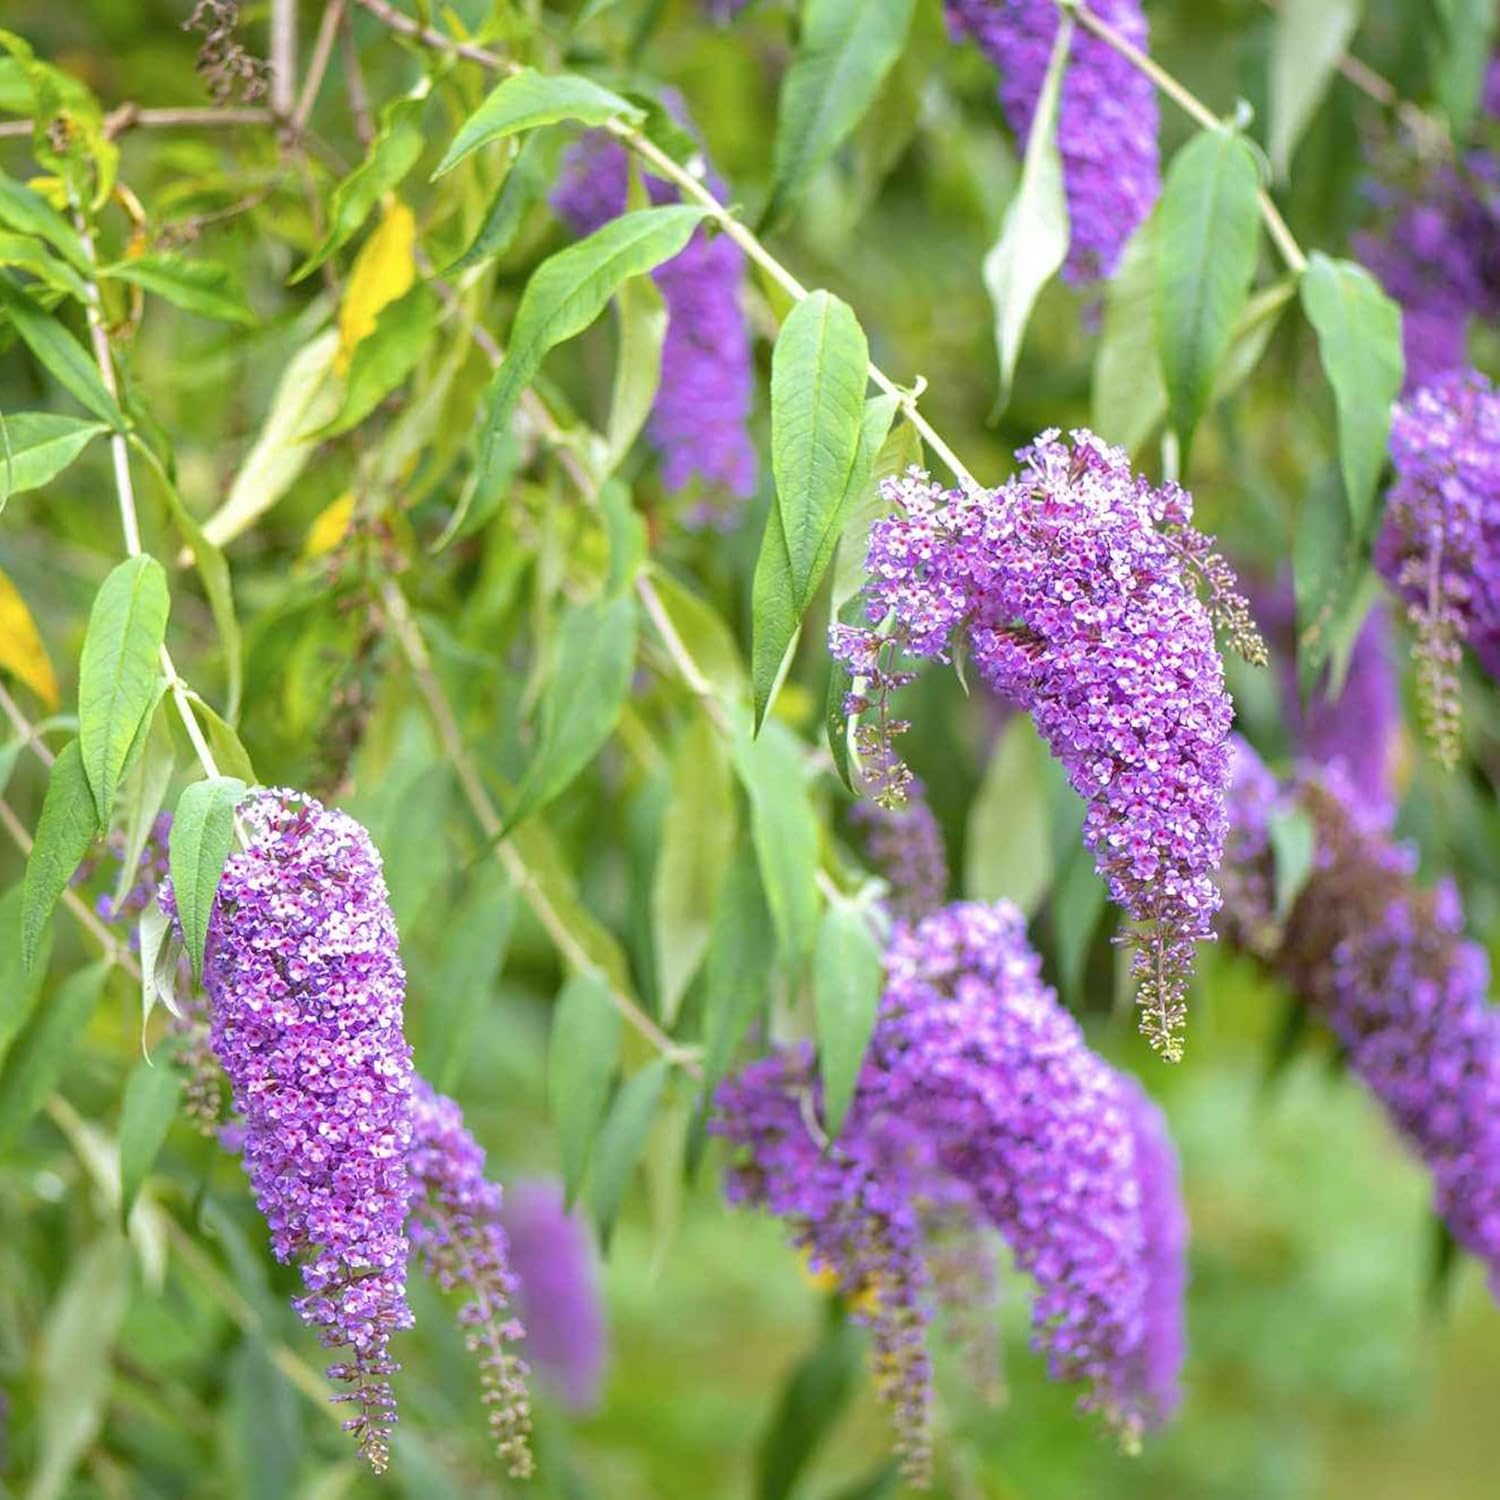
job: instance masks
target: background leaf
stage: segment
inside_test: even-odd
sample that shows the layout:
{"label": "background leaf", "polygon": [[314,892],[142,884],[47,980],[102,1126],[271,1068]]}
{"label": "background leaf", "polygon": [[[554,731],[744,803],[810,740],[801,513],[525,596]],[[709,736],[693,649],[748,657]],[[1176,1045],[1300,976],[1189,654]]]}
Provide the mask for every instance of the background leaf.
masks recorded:
{"label": "background leaf", "polygon": [[74,462],[95,436],[108,430],[104,424],[51,412],[20,412],[4,417],[8,462],[0,463],[0,511],[12,495],[45,486]]}
{"label": "background leaf", "polygon": [[594,1148],[588,1193],[589,1206],[604,1246],[607,1250],[615,1222],[631,1177],[641,1158],[672,1065],[664,1058],[654,1058],[625,1081],[617,1093]]}
{"label": "background leaf", "polygon": [[774,971],[775,929],[763,890],[754,849],[748,842],[740,841],[727,871],[715,907],[706,964],[704,1011],[704,1098],[711,1099],[751,1021],[768,1003]]}
{"label": "background leaf", "polygon": [[84,771],[79,741],[68,742],[53,764],[33,846],[25,869],[21,948],[24,965],[30,970],[43,952],[44,937],[53,908],[100,830],[95,803]]}
{"label": "background leaf", "polygon": [[570,1205],[579,1191],[618,1064],[622,1029],[621,1018],[601,981],[594,975],[580,974],[569,980],[559,995],[553,1013],[548,1052],[548,1102],[558,1133],[567,1201]]}
{"label": "background leaf", "polygon": [[0,898],[0,1062],[4,1059],[14,1039],[24,1028],[30,1018],[43,984],[51,944],[50,932],[43,931],[32,955],[24,955],[22,941],[24,903],[22,886],[15,885]]}
{"label": "background leaf", "polygon": [[76,400],[113,429],[122,430],[126,422],[117,404],[104,385],[94,361],[74,336],[6,273],[0,271],[0,306],[19,335],[37,359]]}
{"label": "background leaf", "polygon": [[859,1368],[860,1342],[856,1329],[841,1317],[830,1322],[820,1344],[794,1368],[782,1391],[770,1425],[757,1454],[757,1500],[788,1500],[809,1460],[831,1430],[847,1404]]}
{"label": "background leaf", "polygon": [[131,283],[187,311],[211,318],[244,325],[254,322],[254,315],[227,267],[217,263],[190,259],[175,253],[155,252],[119,262],[100,270],[103,277]]}
{"label": "background leaf", "polygon": [[1275,176],[1284,180],[1290,171],[1293,152],[1328,87],[1338,63],[1359,26],[1364,0],[1280,0],[1273,32],[1270,72],[1270,120],[1268,153]]}
{"label": "background leaf", "polygon": [[838,1135],[855,1092],[860,1068],[874,1028],[885,971],[882,947],[875,934],[869,908],[840,899],[827,906],[818,934],[814,967],[814,992],[819,1070],[823,1085],[823,1120],[830,1138]]}
{"label": "background leaf", "polygon": [[155,1163],[177,1111],[181,1093],[181,1075],[160,1051],[154,1064],[143,1060],[133,1070],[127,1082],[122,1107],[119,1138],[121,1195],[120,1212],[122,1225],[127,1221],[141,1188]]}

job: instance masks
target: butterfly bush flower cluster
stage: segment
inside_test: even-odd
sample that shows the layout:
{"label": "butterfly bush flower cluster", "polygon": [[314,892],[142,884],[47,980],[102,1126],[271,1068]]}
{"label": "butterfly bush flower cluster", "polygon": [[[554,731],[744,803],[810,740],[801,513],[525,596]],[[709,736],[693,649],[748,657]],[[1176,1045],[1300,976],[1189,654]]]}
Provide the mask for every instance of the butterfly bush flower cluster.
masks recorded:
{"label": "butterfly bush flower cluster", "polygon": [[598,1403],[606,1359],[606,1324],[589,1230],[578,1214],[567,1211],[561,1184],[550,1180],[521,1181],[506,1193],[501,1217],[510,1245],[511,1267],[517,1283],[517,1303],[528,1329],[528,1361],[569,1409],[586,1412]]}
{"label": "butterfly bush flower cluster", "polygon": [[1192,524],[1192,497],[1173,483],[1157,489],[1132,473],[1126,454],[1081,431],[1069,443],[1050,430],[1020,453],[1020,473],[998,490],[969,494],[943,490],[917,470],[885,483],[883,494],[895,513],[873,526],[866,566],[866,626],[834,625],[829,647],[856,681],[845,710],[866,717],[856,740],[882,800],[900,802],[907,776],[890,744],[908,725],[889,716],[889,698],[910,676],[896,667],[901,655],[944,660],[961,652],[993,689],[1029,712],[1087,808],[1083,837],[1114,900],[1130,915],[1143,1030],[1165,1057],[1180,1058],[1187,983],[1197,942],[1209,938],[1218,896],[1213,877],[1222,851],[1231,708],[1213,632],[1216,618],[1247,657],[1264,662],[1264,650],[1227,566]]}
{"label": "butterfly bush flower cluster", "polygon": [[823,1141],[812,1055],[806,1047],[789,1047],[749,1066],[718,1092],[715,1129],[740,1149],[728,1184],[731,1200],[760,1205],[784,1219],[815,1270],[832,1273],[855,1319],[871,1327],[876,1378],[894,1413],[899,1446],[910,1474],[926,1477],[931,1368],[927,1337],[952,1229],[997,1231],[1036,1286],[1032,1331],[1054,1379],[1081,1384],[1083,1408],[1098,1411],[1128,1446],[1174,1414],[1180,1354],[1184,1235],[1175,1164],[1159,1118],[1137,1090],[1088,1049],[1078,1026],[1046,986],[1015,906],[957,903],[893,932],[877,1024],[847,1121],[833,1144]]}
{"label": "butterfly bush flower cluster", "polygon": [[485,1154],[463,1123],[461,1108],[418,1077],[413,1084],[413,1141],[409,1161],[413,1192],[407,1234],[424,1270],[445,1293],[460,1289],[466,1299],[458,1317],[468,1349],[480,1360],[482,1399],[490,1409],[489,1424],[498,1451],[515,1477],[528,1477],[534,1470],[528,1439],[531,1423],[525,1377],[529,1368],[513,1348],[526,1334],[510,1307],[518,1289],[502,1219],[502,1190],[484,1177]]}
{"label": "butterfly bush flower cluster", "polygon": [[850,818],[862,837],[867,860],[889,884],[888,908],[893,916],[909,921],[919,920],[942,904],[948,884],[948,868],[942,835],[921,782],[913,778],[906,784],[904,801],[894,805],[866,799],[855,803]]}
{"label": "butterfly bush flower cluster", "polygon": [[1439,379],[1396,406],[1390,446],[1396,475],[1374,553],[1377,568],[1404,601],[1415,632],[1419,707],[1439,759],[1451,767],[1458,758],[1461,708],[1458,672],[1463,646],[1467,642],[1486,671],[1500,676],[1500,393],[1476,372],[1462,372]]}
{"label": "butterfly bush flower cluster", "polygon": [[[666,303],[668,326],[663,347],[660,385],[648,426],[650,440],[661,456],[663,482],[669,491],[701,490],[702,500],[689,517],[696,524],[730,525],[758,483],[756,456],[749,429],[754,383],[750,334],[742,304],[745,279],[744,255],[731,240],[700,225],[684,251],[652,273]],[[588,234],[625,211],[629,169],[627,152],[604,136],[583,137],[570,151],[552,201],[557,213],[579,234]],[[675,201],[675,188],[649,176],[645,185],[653,203]],[[710,171],[705,179],[717,194],[722,185]]]}
{"label": "butterfly bush flower cluster", "polygon": [[[1151,211],[1160,192],[1159,116],[1153,83],[1103,41],[1079,29],[1074,32],[1060,100],[1058,137],[1072,237],[1063,276],[1078,286],[1110,278],[1127,241]],[[1007,121],[1020,143],[1029,136],[1059,26],[1059,8],[1054,0],[945,0],[950,28],[956,36],[970,36],[1000,73],[999,96]],[[1139,0],[1093,0],[1096,13],[1142,51],[1148,47],[1148,28]]]}
{"label": "butterfly bush flower cluster", "polygon": [[[1341,1043],[1351,1069],[1376,1095],[1390,1119],[1433,1174],[1436,1206],[1457,1242],[1485,1264],[1492,1292],[1500,1299],[1500,1009],[1488,1003],[1489,968],[1483,949],[1462,937],[1462,909],[1451,883],[1426,890],[1415,883],[1416,851],[1391,839],[1383,812],[1369,807],[1337,768],[1307,768],[1281,787],[1247,746],[1239,746],[1232,801],[1233,824],[1228,860],[1250,874],[1226,890],[1226,935],[1257,952],[1318,1015]],[[1293,808],[1310,818],[1316,833],[1315,863],[1306,884],[1284,921],[1276,917],[1269,819]]]}

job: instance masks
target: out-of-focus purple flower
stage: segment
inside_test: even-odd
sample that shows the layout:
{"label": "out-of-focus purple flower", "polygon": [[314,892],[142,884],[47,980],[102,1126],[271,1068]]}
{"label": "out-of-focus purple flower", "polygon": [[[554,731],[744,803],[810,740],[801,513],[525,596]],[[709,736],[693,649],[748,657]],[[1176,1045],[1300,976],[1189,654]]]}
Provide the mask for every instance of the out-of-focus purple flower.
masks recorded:
{"label": "out-of-focus purple flower", "polygon": [[[328,1348],[347,1352],[328,1374],[352,1389],[333,1398],[355,1405],[347,1426],[376,1470],[385,1468],[394,1407],[389,1337],[412,1322],[405,1295],[413,1108],[411,1055],[402,1033],[404,973],[378,854],[362,827],[346,815],[287,790],[257,790],[240,805],[240,819],[249,842],[226,861],[209,930],[203,982],[210,1001],[212,1047],[229,1078],[241,1131],[244,1164],[278,1259],[299,1262],[306,1293],[292,1304]],[[160,890],[162,907],[176,918],[170,880]]]}
{"label": "out-of-focus purple flower", "polygon": [[[662,354],[661,381],[647,432],[661,457],[663,482],[671,492],[702,486],[702,501],[688,517],[695,524],[733,525],[740,502],[753,495],[757,480],[756,454],[749,430],[754,384],[750,335],[742,303],[745,278],[744,255],[728,237],[699,227],[683,251],[652,273],[665,301],[669,321]],[[629,162],[624,149],[598,134],[584,137],[569,151],[552,202],[557,212],[578,234],[588,234],[625,211]],[[677,193],[666,182],[647,176],[646,186],[653,203],[674,201]],[[718,193],[723,186],[710,171],[706,181]]]}
{"label": "out-of-focus purple flower", "polygon": [[499,1455],[507,1461],[512,1477],[528,1477],[534,1470],[529,1441],[530,1405],[525,1383],[528,1367],[512,1348],[527,1334],[509,1306],[518,1291],[506,1234],[502,1224],[502,1190],[484,1177],[485,1153],[465,1127],[460,1107],[417,1076],[414,1080],[414,1130],[409,1162],[414,1194],[406,1233],[426,1273],[446,1292],[460,1290],[466,1299],[458,1315],[467,1347],[479,1359],[482,1399],[489,1409],[489,1425]]}
{"label": "out-of-focus purple flower", "polygon": [[866,799],[855,804],[850,817],[863,836],[868,860],[890,885],[889,906],[893,916],[910,921],[918,920],[942,904],[948,884],[947,860],[941,833],[920,781],[913,779],[907,783],[905,801],[892,807]]}
{"label": "out-of-focus purple flower", "polygon": [[528,1351],[532,1366],[570,1408],[579,1412],[593,1408],[598,1403],[606,1360],[606,1319],[589,1232],[581,1216],[566,1211],[561,1185],[544,1179],[516,1183],[507,1194],[501,1216],[511,1244],[511,1263],[517,1282],[517,1300],[529,1328]]}
{"label": "out-of-focus purple flower", "polygon": [[[1308,768],[1273,797],[1267,797],[1267,772],[1247,746],[1238,752],[1229,858],[1236,868],[1256,866],[1260,875],[1226,892],[1225,929],[1231,940],[1247,941],[1330,1028],[1345,1049],[1350,1068],[1374,1092],[1394,1124],[1434,1174],[1436,1205],[1458,1243],[1485,1263],[1492,1293],[1500,1299],[1500,1010],[1487,1001],[1489,973],[1484,951],[1462,937],[1462,914],[1452,885],[1425,890],[1415,885],[1416,853],[1391,839],[1338,769]],[[1316,849],[1312,874],[1284,922],[1276,921],[1270,900],[1275,871],[1266,820],[1279,808],[1300,808],[1315,825]]]}
{"label": "out-of-focus purple flower", "polygon": [[[1058,137],[1071,226],[1071,243],[1064,276],[1079,285],[1111,277],[1129,237],[1150,213],[1160,191],[1159,113],[1153,84],[1103,41],[1077,27],[1073,37],[1061,94]],[[999,95],[1008,123],[1022,145],[1028,137],[1058,30],[1059,9],[1054,0],[945,0],[950,27],[956,36],[970,35],[1000,73]],[[1148,47],[1148,26],[1139,0],[1094,0],[1094,11],[1142,51]]]}
{"label": "out-of-focus purple flower", "polygon": [[888,769],[890,735],[908,727],[887,714],[884,699],[907,678],[888,665],[896,654],[943,659],[964,645],[981,678],[1029,712],[1087,807],[1083,837],[1116,902],[1132,917],[1143,1031],[1171,1060],[1180,1057],[1187,982],[1197,942],[1209,936],[1218,898],[1213,877],[1222,849],[1231,707],[1214,638],[1215,616],[1245,654],[1264,662],[1264,651],[1227,566],[1192,524],[1192,497],[1173,483],[1157,489],[1132,473],[1127,455],[1080,431],[1071,446],[1049,430],[1018,455],[1022,472],[998,490],[973,494],[943,491],[917,471],[884,485],[895,513],[871,527],[865,594],[869,627],[833,626],[829,648],[869,688],[849,696],[847,712],[859,715],[878,702],[877,728],[864,727],[857,742],[881,769],[886,800],[900,800],[901,776]]}
{"label": "out-of-focus purple flower", "polygon": [[1500,675],[1500,396],[1484,377],[1471,370],[1442,378],[1397,405],[1390,446],[1396,473],[1374,555],[1377,568],[1403,599],[1417,636],[1419,706],[1440,760],[1451,766],[1458,758],[1461,708],[1458,675],[1462,643],[1467,642],[1490,675]]}
{"label": "out-of-focus purple flower", "polygon": [[1046,987],[1015,907],[958,903],[913,926],[898,924],[887,955],[887,983],[867,1058],[843,1133],[828,1147],[815,1124],[820,1101],[808,1049],[790,1049],[751,1065],[719,1091],[715,1129],[741,1149],[729,1183],[731,1199],[759,1204],[789,1221],[794,1242],[837,1279],[855,1317],[873,1327],[875,1367],[897,1416],[898,1443],[919,1478],[926,1458],[930,1368],[925,1342],[934,1294],[932,1233],[966,1215],[999,1233],[1036,1286],[1032,1329],[1053,1377],[1083,1385],[1082,1406],[1099,1411],[1128,1444],[1172,1414],[1180,1353],[1183,1232],[1169,1145],[1150,1106],[1087,1047],[1076,1023]]}

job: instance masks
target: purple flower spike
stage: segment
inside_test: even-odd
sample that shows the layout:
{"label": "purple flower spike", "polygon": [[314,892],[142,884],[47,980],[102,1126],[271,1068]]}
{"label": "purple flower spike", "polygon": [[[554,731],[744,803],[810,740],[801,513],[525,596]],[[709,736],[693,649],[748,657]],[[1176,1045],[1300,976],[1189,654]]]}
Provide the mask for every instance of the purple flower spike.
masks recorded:
{"label": "purple flower spike", "polygon": [[[1058,136],[1071,228],[1071,244],[1063,276],[1073,284],[1084,285],[1111,277],[1127,241],[1151,211],[1160,192],[1159,113],[1153,84],[1107,44],[1079,28],[1074,33],[1061,94]],[[1060,12],[1054,0],[946,0],[949,25],[955,36],[970,35],[1001,76],[998,92],[1007,121],[1022,147],[1028,138],[1057,33]],[[1139,0],[1093,0],[1095,13],[1141,50],[1148,48],[1148,27]]]}
{"label": "purple flower spike", "polygon": [[1264,662],[1264,650],[1225,563],[1192,526],[1192,498],[1176,484],[1155,488],[1132,473],[1127,455],[1080,430],[1070,445],[1049,430],[1019,454],[1022,472],[998,490],[973,494],[943,491],[917,470],[883,486],[895,513],[871,528],[865,596],[870,627],[833,626],[829,647],[867,687],[845,703],[852,715],[879,705],[876,723],[861,727],[859,750],[878,770],[881,800],[900,801],[905,774],[890,752],[889,737],[907,727],[887,714],[884,700],[909,677],[888,665],[894,653],[943,660],[964,647],[982,679],[1029,713],[1087,807],[1083,837],[1114,900],[1130,915],[1143,1030],[1164,1057],[1178,1060],[1195,944],[1210,937],[1218,896],[1213,877],[1222,851],[1231,707],[1214,638],[1215,618],[1249,659]]}
{"label": "purple flower spike", "polygon": [[589,1231],[579,1215],[566,1212],[561,1186],[548,1180],[517,1183],[508,1193],[501,1216],[511,1244],[511,1261],[517,1283],[517,1299],[528,1325],[530,1362],[571,1410],[588,1411],[598,1404],[606,1359],[606,1323]]}
{"label": "purple flower spike", "polygon": [[[413,1106],[411,1058],[402,1030],[404,974],[378,853],[356,821],[288,790],[257,790],[241,804],[239,816],[249,842],[227,860],[208,933],[203,982],[210,1001],[212,1047],[229,1079],[240,1126],[244,1164],[279,1261],[298,1261],[307,1291],[292,1304],[328,1348],[347,1352],[328,1374],[352,1388],[333,1399],[353,1404],[356,1414],[345,1424],[376,1471],[385,1468],[395,1411],[389,1377],[398,1368],[387,1352],[391,1333],[412,1326],[405,1291]],[[170,880],[160,890],[162,907],[176,918]]]}

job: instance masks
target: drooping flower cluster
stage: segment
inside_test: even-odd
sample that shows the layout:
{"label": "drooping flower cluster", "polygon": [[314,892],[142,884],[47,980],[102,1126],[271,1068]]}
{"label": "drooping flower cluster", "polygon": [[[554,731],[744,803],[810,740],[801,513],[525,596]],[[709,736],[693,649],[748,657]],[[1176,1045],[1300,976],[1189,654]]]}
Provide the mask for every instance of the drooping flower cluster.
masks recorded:
{"label": "drooping flower cluster", "polygon": [[606,1358],[606,1326],[589,1232],[579,1213],[567,1211],[561,1186],[553,1181],[535,1180],[517,1183],[505,1196],[501,1218],[510,1243],[511,1266],[517,1286],[516,1300],[528,1329],[528,1361],[569,1409],[586,1412],[598,1402]]}
{"label": "drooping flower cluster", "polygon": [[942,904],[948,884],[948,868],[942,835],[921,782],[913,778],[906,785],[904,802],[892,805],[863,799],[852,808],[851,819],[862,835],[867,859],[889,884],[888,906],[893,916],[909,921],[919,920]]}
{"label": "drooping flower cluster", "polygon": [[1176,484],[1157,489],[1132,473],[1126,454],[1081,431],[1068,443],[1049,431],[1018,455],[1022,472],[998,490],[973,494],[943,491],[916,470],[884,485],[894,514],[872,526],[865,593],[868,627],[833,626],[829,645],[857,682],[846,706],[851,715],[874,711],[857,741],[883,780],[886,798],[899,800],[904,776],[891,768],[890,739],[908,726],[889,718],[887,699],[908,677],[892,667],[894,652],[938,660],[963,650],[989,686],[1027,710],[1087,806],[1083,836],[1114,899],[1130,916],[1144,1032],[1169,1059],[1180,1057],[1187,982],[1196,942],[1209,937],[1218,899],[1213,877],[1222,851],[1231,708],[1214,639],[1214,617],[1252,660],[1265,655],[1227,566],[1192,525],[1192,499]]}
{"label": "drooping flower cluster", "polygon": [[484,1177],[485,1153],[464,1125],[460,1107],[417,1076],[413,1088],[413,1139],[409,1162],[413,1188],[408,1237],[425,1271],[444,1292],[461,1291],[466,1299],[458,1316],[467,1347],[480,1362],[482,1399],[490,1409],[489,1423],[498,1454],[507,1461],[511,1475],[524,1478],[532,1473],[530,1402],[524,1382],[528,1367],[512,1348],[526,1333],[510,1307],[518,1288],[502,1218],[502,1190]]}
{"label": "drooping flower cluster", "polygon": [[[1379,1099],[1393,1123],[1433,1172],[1436,1206],[1457,1242],[1485,1263],[1492,1292],[1500,1299],[1500,1009],[1488,1003],[1488,965],[1483,949],[1463,938],[1459,898],[1450,884],[1426,891],[1415,884],[1416,852],[1391,840],[1382,814],[1367,807],[1338,769],[1308,769],[1282,788],[1247,747],[1239,746],[1232,804],[1234,829],[1227,858],[1235,869],[1254,873],[1226,888],[1225,935],[1257,952],[1318,1015],[1342,1044],[1351,1069]],[[1275,871],[1267,820],[1283,807],[1301,809],[1317,831],[1312,873],[1285,921],[1277,920],[1273,898]]]}
{"label": "drooping flower cluster", "polygon": [[[1108,45],[1079,27],[1073,37],[1060,102],[1058,137],[1071,229],[1071,241],[1064,276],[1080,286],[1112,276],[1128,238],[1150,213],[1160,191],[1159,116],[1153,83]],[[1060,10],[1054,0],[945,0],[950,27],[956,36],[969,35],[1000,73],[999,95],[1009,126],[1023,145],[1028,138],[1057,34]],[[1131,43],[1146,51],[1148,27],[1139,0],[1094,0],[1093,10]]]}
{"label": "drooping flower cluster", "polygon": [[[754,384],[750,335],[742,302],[745,279],[744,255],[731,240],[700,226],[682,252],[652,273],[666,303],[668,326],[663,347],[660,384],[647,433],[661,457],[663,482],[671,493],[693,489],[700,499],[688,519],[694,524],[732,525],[740,503],[754,493],[757,480],[756,454],[749,430]],[[600,134],[583,138],[569,153],[552,200],[555,210],[579,234],[587,234],[622,213],[626,206],[629,165],[625,150]],[[646,177],[646,188],[654,204],[675,200],[675,190],[657,178]],[[722,186],[710,171],[706,181],[718,193]]]}
{"label": "drooping flower cluster", "polygon": [[[227,860],[209,930],[204,970],[213,1048],[230,1081],[245,1167],[278,1259],[299,1263],[306,1291],[293,1305],[328,1348],[345,1352],[328,1374],[351,1388],[334,1399],[352,1403],[356,1414],[345,1424],[377,1470],[385,1466],[394,1411],[389,1337],[412,1323],[405,1293],[413,1104],[411,1055],[402,1033],[404,975],[378,854],[358,822],[291,792],[257,790],[243,802],[239,816],[249,842]],[[164,910],[176,916],[170,881],[159,892]]]}
{"label": "drooping flower cluster", "polygon": [[1458,757],[1461,708],[1458,675],[1462,645],[1467,642],[1486,671],[1500,676],[1500,394],[1477,372],[1461,372],[1435,382],[1396,406],[1390,446],[1396,475],[1375,549],[1375,565],[1404,601],[1416,635],[1419,707],[1439,758],[1451,767]]}
{"label": "drooping flower cluster", "polygon": [[876,1373],[895,1412],[899,1446],[918,1477],[925,1462],[930,1363],[925,1341],[934,1299],[934,1234],[964,1218],[998,1232],[1037,1286],[1032,1329],[1053,1378],[1083,1385],[1082,1406],[1099,1411],[1128,1444],[1173,1414],[1181,1339],[1183,1227],[1171,1149],[1154,1108],[1088,1048],[1077,1025],[1045,986],[1015,907],[958,903],[913,926],[898,924],[887,955],[887,981],[872,1042],[845,1127],[832,1146],[822,1141],[810,1051],[793,1047],[753,1064],[720,1089],[716,1129],[741,1149],[728,1186],[732,1200],[760,1204],[784,1219],[816,1270],[832,1272],[856,1319],[872,1327]]}

